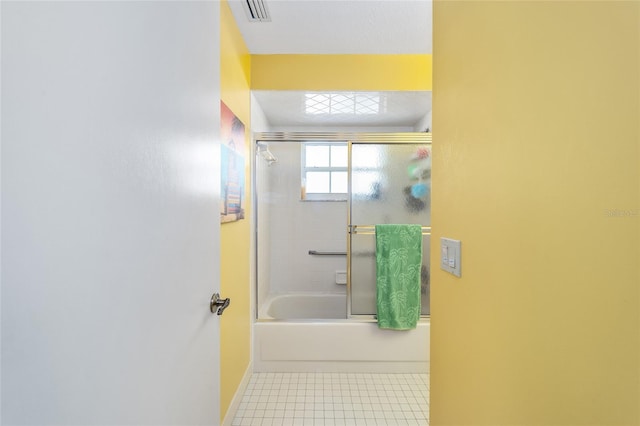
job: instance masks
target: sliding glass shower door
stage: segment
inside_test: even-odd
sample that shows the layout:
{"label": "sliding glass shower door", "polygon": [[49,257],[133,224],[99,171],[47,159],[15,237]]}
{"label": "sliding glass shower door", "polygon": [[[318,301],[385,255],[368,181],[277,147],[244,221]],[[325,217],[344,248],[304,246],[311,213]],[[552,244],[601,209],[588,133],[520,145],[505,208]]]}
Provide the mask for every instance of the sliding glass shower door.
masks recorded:
{"label": "sliding glass shower door", "polygon": [[350,316],[376,316],[376,279],[375,224],[420,224],[423,228],[423,255],[421,277],[421,315],[429,315],[430,237],[431,210],[430,204],[431,166],[431,145],[426,143],[373,143],[351,142],[350,147],[350,186],[348,240],[349,302],[348,311]]}

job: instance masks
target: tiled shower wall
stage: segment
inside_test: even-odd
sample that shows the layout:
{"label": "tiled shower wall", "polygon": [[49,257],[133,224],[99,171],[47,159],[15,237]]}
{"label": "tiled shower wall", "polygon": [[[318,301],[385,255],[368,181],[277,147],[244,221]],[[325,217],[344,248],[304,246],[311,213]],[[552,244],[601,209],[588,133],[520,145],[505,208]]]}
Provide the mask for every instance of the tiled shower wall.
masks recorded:
{"label": "tiled shower wall", "polygon": [[[300,144],[288,142],[269,142],[269,149],[279,160],[271,166],[263,168],[268,180],[264,185],[258,185],[262,193],[258,192],[260,217],[269,227],[268,234],[259,224],[259,244],[262,248],[261,261],[265,261],[268,252],[270,267],[259,268],[260,273],[268,275],[269,291],[274,294],[299,292],[346,293],[346,286],[335,284],[335,271],[346,271],[346,256],[313,256],[308,254],[309,250],[346,252],[347,202],[301,201],[300,165],[301,159]],[[265,280],[259,276],[259,282]],[[263,292],[267,288],[261,286]]]}

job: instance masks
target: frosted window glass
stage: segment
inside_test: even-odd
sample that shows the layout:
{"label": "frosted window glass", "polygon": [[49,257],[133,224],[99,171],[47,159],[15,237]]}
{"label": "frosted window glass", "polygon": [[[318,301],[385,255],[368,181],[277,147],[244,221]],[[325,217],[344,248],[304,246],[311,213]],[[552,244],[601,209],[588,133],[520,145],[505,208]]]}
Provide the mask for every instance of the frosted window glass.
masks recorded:
{"label": "frosted window glass", "polygon": [[330,153],[328,145],[323,146],[307,145],[306,147],[305,162],[306,167],[329,167],[330,163],[329,158]]}
{"label": "frosted window glass", "polygon": [[348,193],[348,172],[331,172],[331,193]]}
{"label": "frosted window glass", "polygon": [[306,172],[306,193],[330,193],[330,172]]}
{"label": "frosted window glass", "polygon": [[331,145],[331,167],[348,167],[348,150],[347,146],[339,146]]}

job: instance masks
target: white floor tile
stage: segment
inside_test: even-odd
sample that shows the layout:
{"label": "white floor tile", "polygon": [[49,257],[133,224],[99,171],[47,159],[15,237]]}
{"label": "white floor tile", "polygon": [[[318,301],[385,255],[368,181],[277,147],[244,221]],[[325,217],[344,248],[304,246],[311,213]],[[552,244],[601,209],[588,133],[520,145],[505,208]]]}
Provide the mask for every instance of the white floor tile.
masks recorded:
{"label": "white floor tile", "polygon": [[232,426],[428,426],[428,417],[429,378],[427,374],[368,374],[346,373],[256,373],[252,377],[232,422]]}

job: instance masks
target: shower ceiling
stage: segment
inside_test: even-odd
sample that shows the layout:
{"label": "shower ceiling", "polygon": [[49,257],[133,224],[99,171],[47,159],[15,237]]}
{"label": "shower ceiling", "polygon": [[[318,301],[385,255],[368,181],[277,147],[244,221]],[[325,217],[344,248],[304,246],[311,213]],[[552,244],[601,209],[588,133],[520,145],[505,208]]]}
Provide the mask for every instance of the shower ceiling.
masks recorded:
{"label": "shower ceiling", "polygon": [[372,92],[347,92],[343,91],[327,92],[285,91],[253,91],[254,95],[264,112],[269,123],[274,126],[309,126],[329,124],[339,126],[413,126],[423,118],[431,109],[431,92],[426,91],[414,92],[398,92],[394,91]]}

